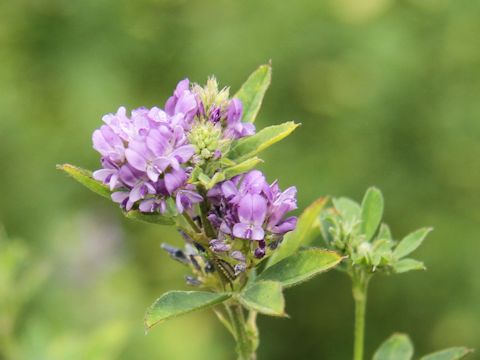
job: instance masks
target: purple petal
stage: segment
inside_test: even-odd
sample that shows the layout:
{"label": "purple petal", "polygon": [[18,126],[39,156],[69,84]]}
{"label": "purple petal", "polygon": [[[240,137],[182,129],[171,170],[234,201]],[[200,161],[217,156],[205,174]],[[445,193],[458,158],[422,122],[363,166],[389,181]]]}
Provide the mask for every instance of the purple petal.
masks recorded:
{"label": "purple petal", "polygon": [[176,170],[166,174],[164,178],[165,182],[165,186],[170,195],[171,194],[181,186],[183,185],[186,179],[186,173],[182,170]]}
{"label": "purple petal", "polygon": [[184,145],[175,149],[172,155],[176,157],[179,161],[183,163],[187,161],[194,155],[195,151],[195,149],[193,145]]}
{"label": "purple petal", "polygon": [[115,203],[118,203],[122,205],[123,207],[125,204],[125,203],[129,196],[129,192],[119,191],[117,192],[112,193],[111,198]]}
{"label": "purple petal", "polygon": [[245,256],[241,251],[235,250],[236,251],[232,251],[230,255],[233,259],[243,262],[245,262]]}
{"label": "purple petal", "polygon": [[145,158],[136,152],[130,149],[125,150],[125,155],[129,164],[133,167],[141,171],[145,171],[146,169],[147,164]]}
{"label": "purple petal", "polygon": [[266,203],[265,199],[261,196],[256,194],[248,194],[243,197],[239,203],[238,208],[238,215],[241,222],[254,224],[261,225],[265,219],[266,213]]}
{"label": "purple petal", "polygon": [[139,210],[142,212],[146,212],[151,213],[149,212],[154,212],[157,206],[155,199],[146,199],[148,200],[143,200],[139,205]]}
{"label": "purple petal", "polygon": [[293,216],[288,218],[284,221],[271,229],[272,232],[278,234],[284,234],[295,229],[297,222],[297,217]]}
{"label": "purple petal", "polygon": [[264,231],[261,227],[257,227],[255,226],[242,223],[238,223],[234,225],[233,230],[233,235],[238,238],[254,240],[258,241],[263,239],[264,237]]}
{"label": "purple petal", "polygon": [[228,244],[222,241],[216,239],[212,239],[209,244],[211,249],[215,252],[226,252],[230,250],[231,246]]}
{"label": "purple petal", "polygon": [[242,102],[238,99],[237,98],[233,98],[230,103],[228,110],[227,117],[227,124],[230,126],[234,124],[235,123],[240,121],[242,116],[243,108]]}

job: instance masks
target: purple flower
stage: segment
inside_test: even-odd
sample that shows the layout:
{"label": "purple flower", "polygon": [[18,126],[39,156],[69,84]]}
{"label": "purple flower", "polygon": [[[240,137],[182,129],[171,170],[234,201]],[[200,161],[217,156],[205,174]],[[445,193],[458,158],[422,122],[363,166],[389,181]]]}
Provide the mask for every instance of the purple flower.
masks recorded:
{"label": "purple flower", "polygon": [[266,200],[260,195],[247,193],[240,201],[238,205],[238,210],[237,210],[239,222],[234,225],[233,230],[233,236],[240,238],[254,240],[262,240],[264,237],[264,232],[262,225],[266,217],[267,207]]}
{"label": "purple flower", "polygon": [[192,207],[194,205],[193,204],[201,202],[204,199],[199,194],[192,190],[180,189],[182,190],[178,190],[176,198],[176,206],[179,213],[183,213],[184,209],[188,209]]}
{"label": "purple flower", "polygon": [[116,114],[105,115],[103,119],[106,123],[93,133],[92,138],[94,147],[102,156],[102,164],[103,168],[94,172],[94,178],[108,185],[111,190],[117,190],[112,195],[112,200],[118,203],[127,211],[137,205],[141,212],[153,212],[158,211],[162,213],[166,211],[166,199],[170,196],[176,199],[177,209],[180,213],[188,209],[201,200],[200,196],[194,192],[192,187],[187,186],[188,174],[188,163],[195,151],[194,147],[189,144],[184,126],[185,118],[181,113],[171,116],[159,108],[146,109],[140,108],[132,111],[131,118],[127,116],[125,108],[121,107]]}
{"label": "purple flower", "polygon": [[209,244],[212,251],[217,252],[226,252],[230,250],[231,248],[231,246],[227,243],[223,241],[216,239],[212,239]]}
{"label": "purple flower", "polygon": [[190,84],[188,79],[184,79],[178,83],[173,95],[167,101],[165,105],[165,110],[168,115],[173,116],[179,114],[183,114],[186,124],[190,123],[198,109],[196,98],[194,94],[188,89]]}
{"label": "purple flower", "polygon": [[243,106],[240,100],[236,98],[232,99],[228,108],[227,119],[227,127],[225,133],[226,137],[234,138],[234,139],[252,135],[255,134],[255,128],[254,124],[246,122],[241,122],[242,114],[243,110]]}
{"label": "purple flower", "polygon": [[[92,134],[93,148],[100,153],[102,168],[93,173],[93,177],[107,185],[113,193],[112,200],[118,203],[127,211],[136,208],[143,212],[157,212],[164,213],[167,209],[166,202],[168,198],[173,198],[179,213],[192,209],[195,204],[203,200],[192,185],[188,184],[191,171],[194,166],[201,166],[207,161],[220,160],[230,140],[254,134],[256,128],[251,124],[242,122],[242,102],[238,99],[229,100],[227,88],[219,91],[215,79],[210,79],[205,88],[195,85],[191,86],[187,78],[178,83],[173,94],[166,102],[164,111],[157,107],[149,108],[142,107],[132,110],[129,115],[125,107],[121,107],[114,113],[103,116],[103,125]],[[264,230],[262,217],[268,216],[268,209],[259,203],[266,202],[255,196],[249,200],[254,207],[247,205],[248,198],[244,199],[240,211],[219,218],[219,226],[227,233],[255,240],[262,238]],[[263,175],[253,172],[246,175],[244,182],[237,179],[225,184],[225,189],[230,185],[232,198],[238,205],[246,193],[259,194],[262,186],[268,186],[264,181]],[[272,220],[269,229],[280,232],[289,227],[278,220]]]}
{"label": "purple flower", "polygon": [[259,170],[253,170],[245,174],[240,175],[216,185],[207,195],[215,210],[210,213],[208,218],[221,236],[231,240],[238,239],[253,241],[257,243],[254,253],[255,257],[260,258],[264,256],[267,250],[267,243],[278,242],[284,234],[295,229],[297,217],[292,216],[286,217],[287,213],[296,209],[296,191],[295,186],[281,192],[276,181],[270,185],[266,181],[265,177]]}

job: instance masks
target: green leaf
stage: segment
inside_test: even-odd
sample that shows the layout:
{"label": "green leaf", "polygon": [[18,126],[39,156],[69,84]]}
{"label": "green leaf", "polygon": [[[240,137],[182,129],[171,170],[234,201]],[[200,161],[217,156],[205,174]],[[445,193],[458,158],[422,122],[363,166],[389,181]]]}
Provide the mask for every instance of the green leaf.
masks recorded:
{"label": "green leaf", "polygon": [[144,321],[147,329],[148,329],[161,322],[178,316],[209,307],[220,303],[231,297],[231,294],[225,293],[216,293],[201,291],[171,291],[164,294],[147,310]]}
{"label": "green leaf", "polygon": [[131,210],[129,211],[124,211],[123,213],[127,218],[143,222],[156,224],[159,225],[171,225],[175,224],[175,220],[171,217],[165,216],[158,213],[143,213],[137,210]]}
{"label": "green leaf", "polygon": [[241,174],[250,170],[260,163],[264,161],[258,157],[254,157],[246,160],[235,165],[227,168],[223,170],[224,175],[225,179],[229,179],[237,175]]}
{"label": "green leaf", "polygon": [[259,281],[246,288],[240,295],[239,300],[243,305],[251,310],[267,315],[274,316],[285,316],[284,308],[285,306],[285,302],[282,291],[282,286],[279,282],[269,281]]}
{"label": "green leaf", "polygon": [[284,138],[294,131],[298,126],[300,125],[290,121],[279,125],[270,126],[262,129],[254,135],[242,138],[233,142],[230,150],[227,155],[228,158],[237,162],[243,161],[254,156],[265,149]]}
{"label": "green leaf", "polygon": [[370,241],[375,234],[381,222],[382,217],[383,213],[384,203],[382,193],[376,187],[370,187],[367,191],[363,199],[361,207],[361,229],[362,233],[366,236],[366,241]]}
{"label": "green leaf", "polygon": [[422,243],[430,231],[434,230],[431,228],[422,228],[406,236],[397,246],[394,251],[394,256],[399,259],[409,254],[418,248]]}
{"label": "green leaf", "polygon": [[111,192],[107,186],[97,180],[93,179],[92,174],[89,170],[84,169],[68,164],[64,164],[62,165],[57,165],[57,169],[63,171],[69,175],[74,179],[92,191],[106,198],[111,199]]}
{"label": "green leaf", "polygon": [[393,334],[392,336],[382,343],[373,356],[373,360],[410,360],[413,355],[413,346],[408,336],[404,334]]}
{"label": "green leaf", "polygon": [[339,212],[343,219],[349,222],[352,222],[360,219],[361,210],[360,205],[356,202],[348,198],[343,197],[341,198],[334,198],[332,201],[336,210]]}
{"label": "green leaf", "polygon": [[463,347],[453,347],[423,356],[420,360],[459,360],[464,358],[473,352],[473,351],[474,350]]}
{"label": "green leaf", "polygon": [[426,268],[423,262],[407,258],[409,259],[403,259],[399,261],[394,264],[394,271],[397,273],[403,273],[414,270],[425,270]]}
{"label": "green leaf", "polygon": [[295,230],[286,234],[280,246],[268,260],[268,267],[293,254],[299,249],[301,245],[308,245],[315,237],[320,235],[319,224],[319,218],[320,214],[328,200],[325,196],[318,199],[306,208],[300,216],[297,223]]}
{"label": "green leaf", "polygon": [[243,107],[243,121],[252,123],[254,122],[261,105],[264,95],[270,84],[271,80],[271,64],[266,64],[260,66],[257,70],[253,72],[235,95],[233,96],[241,100]]}
{"label": "green leaf", "polygon": [[257,281],[278,281],[285,287],[293,286],[305,281],[322,272],[329,270],[338,264],[343,259],[337,253],[330,251],[313,248],[302,250],[282,260],[266,269],[257,277]]}

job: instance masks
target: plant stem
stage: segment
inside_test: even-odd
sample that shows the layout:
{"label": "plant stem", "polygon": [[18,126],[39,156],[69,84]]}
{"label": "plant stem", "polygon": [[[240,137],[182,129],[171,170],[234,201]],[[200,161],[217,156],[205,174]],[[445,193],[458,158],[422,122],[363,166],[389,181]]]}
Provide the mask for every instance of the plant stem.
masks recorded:
{"label": "plant stem", "polygon": [[182,214],[184,218],[190,226],[195,233],[197,234],[201,233],[201,230],[189,215],[185,212]]}
{"label": "plant stem", "polygon": [[353,360],[363,360],[364,350],[365,319],[367,299],[368,282],[371,277],[363,272],[352,275],[352,292],[355,305],[355,315],[354,338],[354,349]]}
{"label": "plant stem", "polygon": [[234,304],[230,306],[231,310],[231,319],[233,327],[235,334],[236,343],[237,343],[236,349],[238,357],[238,360],[256,360],[256,348],[255,343],[259,341],[252,338],[252,334],[247,333],[247,328],[244,315],[244,310],[240,304]]}

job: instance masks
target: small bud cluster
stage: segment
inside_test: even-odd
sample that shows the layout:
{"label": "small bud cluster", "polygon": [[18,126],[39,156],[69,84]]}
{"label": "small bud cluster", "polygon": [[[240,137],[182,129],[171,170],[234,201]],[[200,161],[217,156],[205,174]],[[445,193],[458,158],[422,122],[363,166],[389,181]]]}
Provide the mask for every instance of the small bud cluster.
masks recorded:
{"label": "small bud cluster", "polygon": [[427,228],[420,229],[410,234],[399,242],[393,239],[388,225],[381,222],[383,207],[383,197],[378,189],[370,188],[366,194],[361,205],[347,198],[333,199],[333,207],[324,211],[321,217],[321,230],[328,247],[347,257],[348,261],[341,264],[347,272],[351,273],[360,270],[370,274],[375,272],[398,273],[425,268],[422,263],[413,259],[404,258],[418,247],[431,229]]}

